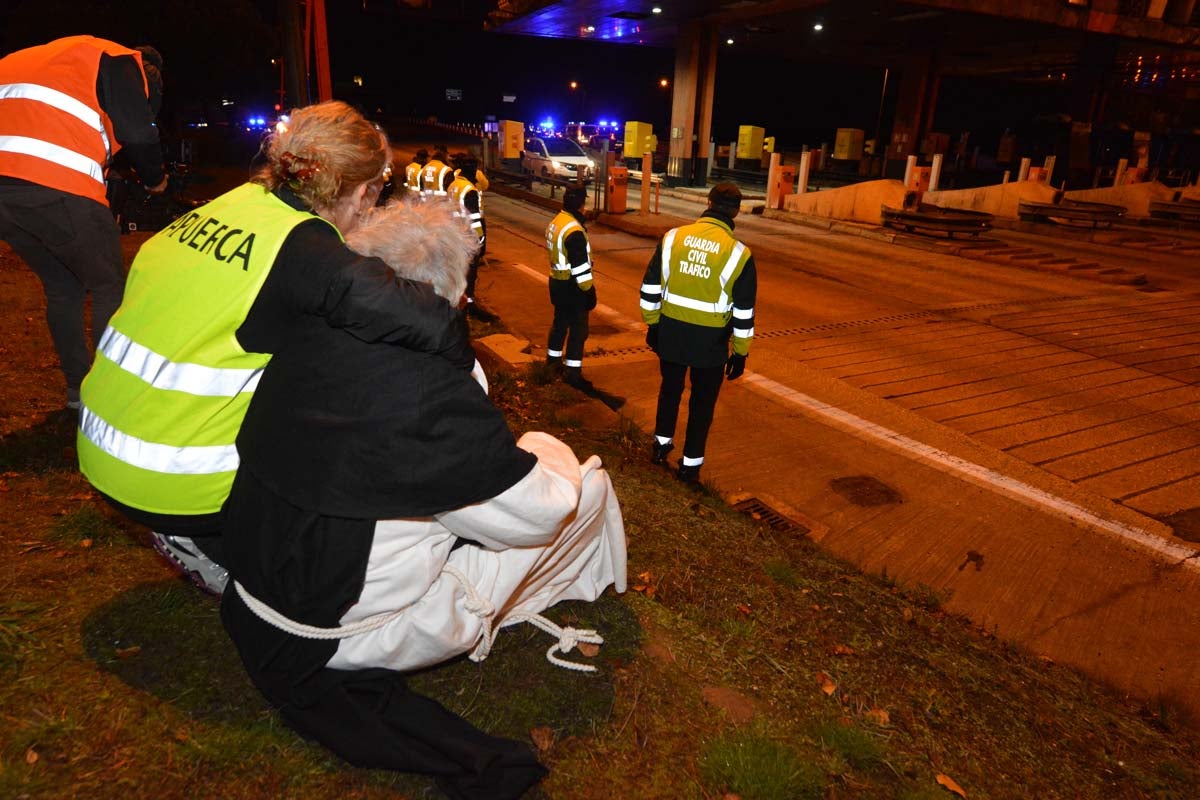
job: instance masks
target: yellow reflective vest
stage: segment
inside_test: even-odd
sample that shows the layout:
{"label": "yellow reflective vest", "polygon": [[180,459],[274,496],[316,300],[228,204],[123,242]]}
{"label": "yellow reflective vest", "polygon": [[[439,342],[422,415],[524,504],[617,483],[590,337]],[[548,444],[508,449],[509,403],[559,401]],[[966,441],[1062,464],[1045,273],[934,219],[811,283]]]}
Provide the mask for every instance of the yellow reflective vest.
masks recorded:
{"label": "yellow reflective vest", "polygon": [[[484,241],[482,205],[482,193],[468,180],[460,175],[455,177],[448,190],[450,196],[455,204],[455,216],[462,218],[469,226],[480,242]],[[470,191],[476,191],[478,211],[471,211],[467,206],[465,200]]]}
{"label": "yellow reflective vest", "polygon": [[[586,236],[586,231],[574,215],[564,209],[555,216],[545,231],[546,244],[550,263],[550,279],[555,280],[570,280],[573,276],[582,291],[586,291],[592,286],[593,280],[591,259],[590,240]],[[567,237],[576,232],[584,233],[586,244],[587,260],[583,264],[571,265],[568,258],[565,244]]]}
{"label": "yellow reflective vest", "polygon": [[408,164],[405,171],[405,184],[409,192],[409,196],[414,198],[419,196],[421,188],[420,178],[423,166],[415,161]]}
{"label": "yellow reflective vest", "polygon": [[435,197],[445,197],[447,193],[445,187],[445,178],[451,171],[449,166],[439,160],[432,159],[421,170],[420,174],[421,186],[421,195],[426,198]]}
{"label": "yellow reflective vest", "polygon": [[199,515],[217,512],[228,495],[239,460],[234,441],[269,354],[244,352],[235,335],[259,293],[285,240],[296,225],[318,217],[294,209],[257,184],[246,184],[178,219],[143,244],[128,275],[123,303],[111,319],[99,345],[95,361],[81,388],[82,407],[76,446],[82,472],[96,488],[120,502],[150,512],[177,515]]}
{"label": "yellow reflective vest", "polygon": [[[727,326],[737,311],[752,318],[753,309],[735,310],[731,295],[731,289],[751,256],[750,250],[733,236],[731,230],[725,223],[711,217],[703,217],[697,222],[668,231],[662,242],[661,273],[661,306],[643,300],[643,319],[649,324],[657,324],[660,315],[691,324],[707,327],[722,328]],[[733,351],[742,355],[748,353],[749,337],[735,327],[732,339]]]}

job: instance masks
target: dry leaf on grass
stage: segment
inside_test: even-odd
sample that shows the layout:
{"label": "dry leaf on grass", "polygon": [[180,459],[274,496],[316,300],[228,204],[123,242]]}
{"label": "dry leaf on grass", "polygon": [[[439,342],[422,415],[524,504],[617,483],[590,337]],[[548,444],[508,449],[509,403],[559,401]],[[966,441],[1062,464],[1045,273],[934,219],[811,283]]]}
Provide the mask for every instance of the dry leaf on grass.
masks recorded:
{"label": "dry leaf on grass", "polygon": [[79,546],[84,549],[91,548],[93,544],[93,540],[90,538],[86,538],[80,541]]}
{"label": "dry leaf on grass", "polygon": [[118,658],[125,659],[130,658],[139,654],[142,648],[138,645],[134,645],[129,647],[116,649],[115,652]]}
{"label": "dry leaf on grass", "polygon": [[965,792],[953,779],[946,775],[939,773],[936,777],[936,782],[945,788],[963,798],[967,797]]}
{"label": "dry leaf on grass", "polygon": [[643,593],[648,599],[653,599],[656,593],[656,588],[653,576],[651,572],[647,571],[638,574],[635,582],[632,587],[634,591]]}
{"label": "dry leaf on grass", "polygon": [[39,754],[31,747],[27,749],[25,756],[25,762],[30,765],[36,763],[39,759]]}
{"label": "dry leaf on grass", "polygon": [[887,710],[878,708],[872,708],[863,714],[867,719],[880,726],[886,726],[890,724],[890,715]]}
{"label": "dry leaf on grass", "polygon": [[831,697],[837,690],[837,686],[827,674],[823,672],[818,672],[816,675],[817,682],[824,694]]}
{"label": "dry leaf on grass", "polygon": [[582,655],[589,658],[597,656],[600,651],[600,645],[588,642],[579,642],[576,647]]}
{"label": "dry leaf on grass", "polygon": [[842,644],[835,644],[832,649],[832,653],[836,655],[853,655],[857,652],[852,647]]}
{"label": "dry leaf on grass", "polygon": [[544,726],[534,728],[530,730],[530,737],[539,753],[544,753],[552,747],[555,738],[553,729]]}

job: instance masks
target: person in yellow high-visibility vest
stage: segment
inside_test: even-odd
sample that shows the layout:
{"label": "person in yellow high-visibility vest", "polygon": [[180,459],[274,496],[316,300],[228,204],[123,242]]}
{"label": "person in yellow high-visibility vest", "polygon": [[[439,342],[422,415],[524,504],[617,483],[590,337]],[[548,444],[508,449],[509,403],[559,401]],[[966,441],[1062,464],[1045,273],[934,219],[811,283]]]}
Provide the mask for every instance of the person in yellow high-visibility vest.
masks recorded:
{"label": "person in yellow high-visibility vest", "polygon": [[220,594],[227,578],[221,563],[221,511],[240,463],[235,439],[271,355],[309,325],[329,326],[366,341],[445,355],[466,370],[475,359],[454,308],[423,285],[399,280],[381,260],[363,258],[344,246],[341,235],[354,229],[375,201],[389,163],[386,136],[346,103],[328,102],[295,111],[266,144],[267,163],[251,181],[176,220],[144,244],[131,267],[124,299],[102,336],[95,361],[82,386],[77,450],[82,473],[117,509],[153,530],[155,547],[204,589]]}
{"label": "person in yellow high-visibility vest", "polygon": [[547,345],[547,363],[565,366],[565,381],[583,390],[589,387],[582,373],[582,362],[587,335],[589,313],[597,304],[590,247],[583,210],[587,194],[583,187],[565,189],[562,209],[549,224],[545,234],[550,266],[549,294],[554,314]]}
{"label": "person in yellow high-visibility vest", "polygon": [[429,152],[423,148],[416,151],[412,161],[406,166],[405,175],[406,197],[411,200],[419,200],[421,196],[421,175],[423,168],[429,159]]}
{"label": "person in yellow high-visibility vest", "polygon": [[458,168],[448,188],[448,193],[454,205],[454,214],[466,222],[478,240],[479,248],[471,260],[468,271],[466,291],[467,313],[486,319],[492,314],[485,312],[481,314],[475,300],[475,287],[479,266],[486,252],[486,221],[484,217],[482,205],[482,191],[467,177],[477,173],[477,161],[472,155],[461,153],[454,156],[454,162]]}
{"label": "person in yellow high-visibility vest", "polygon": [[661,378],[652,451],[652,461],[663,464],[673,447],[674,431],[686,376],[690,373],[691,387],[686,438],[677,476],[686,483],[698,483],[708,432],[723,379],[734,380],[742,375],[754,331],[754,307],[757,289],[756,269],[751,251],[733,235],[734,219],[740,210],[741,192],[733,183],[721,183],[710,189],[707,209],[695,223],[670,230],[661,241],[646,270],[641,289],[642,318],[648,325],[646,341],[659,357]]}

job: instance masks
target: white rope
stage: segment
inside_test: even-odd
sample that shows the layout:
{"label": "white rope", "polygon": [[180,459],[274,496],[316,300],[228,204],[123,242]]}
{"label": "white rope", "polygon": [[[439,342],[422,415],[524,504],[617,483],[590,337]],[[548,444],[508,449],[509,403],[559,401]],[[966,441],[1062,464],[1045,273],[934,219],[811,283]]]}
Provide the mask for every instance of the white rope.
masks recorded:
{"label": "white rope", "polygon": [[409,606],[370,617],[351,624],[328,628],[313,626],[298,622],[287,617],[252,595],[239,582],[233,581],[234,587],[249,609],[259,618],[277,628],[302,638],[318,640],[344,639],[370,632],[381,628],[400,616]]}
{"label": "white rope", "polygon": [[[248,592],[239,582],[233,581],[234,588],[250,610],[263,621],[286,632],[302,638],[317,640],[333,640],[349,638],[367,633],[383,627],[399,617],[412,605],[366,618],[357,622],[330,628],[313,626],[298,622],[280,613]],[[592,673],[598,671],[595,666],[567,661],[558,657],[558,653],[567,654],[580,643],[602,645],[605,640],[594,630],[559,626],[543,616],[532,612],[515,612],[506,618],[501,628],[526,622],[559,639],[546,652],[546,659],[554,665],[575,671]],[[469,657],[472,661],[481,662],[489,656],[499,630],[493,628],[494,606],[477,591],[466,575],[447,563],[442,571],[457,580],[466,594],[465,610],[479,618],[483,626],[483,635]]]}

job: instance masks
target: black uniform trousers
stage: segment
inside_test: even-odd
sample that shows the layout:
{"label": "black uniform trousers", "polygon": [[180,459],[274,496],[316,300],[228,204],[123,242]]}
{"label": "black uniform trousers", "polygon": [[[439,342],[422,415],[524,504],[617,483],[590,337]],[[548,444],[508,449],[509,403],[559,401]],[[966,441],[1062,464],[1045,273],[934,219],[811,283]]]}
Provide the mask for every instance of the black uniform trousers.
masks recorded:
{"label": "black uniform trousers", "polygon": [[718,396],[724,377],[724,364],[713,367],[698,367],[660,360],[661,383],[658,400],[655,429],[656,436],[667,439],[673,439],[686,376],[690,370],[691,390],[689,400],[687,425],[683,456],[692,459],[702,459]]}
{"label": "black uniform trousers", "polygon": [[43,286],[47,307],[47,322],[66,382],[68,400],[78,400],[79,387],[92,362],[84,320],[85,298],[91,292],[92,343],[97,343],[122,300],[125,277],[119,230],[109,208],[95,200],[30,183],[0,183],[0,235],[37,275]]}
{"label": "black uniform trousers", "polygon": [[587,294],[579,290],[573,279],[564,281],[551,279],[549,288],[554,314],[547,345],[549,352],[562,351],[565,340],[566,346],[563,360],[581,365],[586,341],[589,334],[589,298]]}

